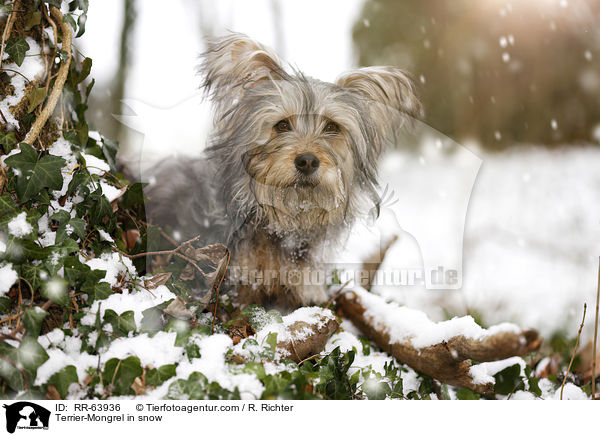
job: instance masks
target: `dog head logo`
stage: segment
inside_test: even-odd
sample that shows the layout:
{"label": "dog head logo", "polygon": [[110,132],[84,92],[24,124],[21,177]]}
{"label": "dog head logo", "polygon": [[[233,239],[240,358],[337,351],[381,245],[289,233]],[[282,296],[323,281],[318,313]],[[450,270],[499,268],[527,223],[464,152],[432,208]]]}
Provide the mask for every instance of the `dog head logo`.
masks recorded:
{"label": "dog head logo", "polygon": [[22,401],[8,405],[4,405],[6,418],[6,428],[9,433],[14,433],[17,428],[22,429],[48,429],[51,412],[43,407],[31,402]]}

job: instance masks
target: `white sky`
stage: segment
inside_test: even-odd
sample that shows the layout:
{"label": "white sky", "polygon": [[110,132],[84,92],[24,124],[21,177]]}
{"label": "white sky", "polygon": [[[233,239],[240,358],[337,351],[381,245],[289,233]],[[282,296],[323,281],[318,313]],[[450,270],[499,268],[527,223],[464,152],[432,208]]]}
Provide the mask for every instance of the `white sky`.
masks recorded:
{"label": "white sky", "polygon": [[[138,12],[133,63],[125,96],[155,106],[166,107],[176,104],[193,94],[199,82],[194,70],[197,63],[197,56],[203,49],[200,41],[199,22],[200,9],[206,15],[211,15],[210,23],[218,22],[217,28],[245,33],[268,46],[278,48],[271,11],[271,0],[242,1],[230,0],[221,1],[171,0],[167,8],[165,2],[156,0],[137,1]],[[332,1],[304,0],[280,2],[284,40],[283,46],[286,60],[297,66],[308,75],[330,81],[354,64],[351,30],[362,4],[362,0],[336,0]],[[123,0],[103,0],[90,3],[86,32],[78,44],[84,54],[93,58],[93,73],[99,89],[110,79],[116,66],[119,33],[122,21]]]}

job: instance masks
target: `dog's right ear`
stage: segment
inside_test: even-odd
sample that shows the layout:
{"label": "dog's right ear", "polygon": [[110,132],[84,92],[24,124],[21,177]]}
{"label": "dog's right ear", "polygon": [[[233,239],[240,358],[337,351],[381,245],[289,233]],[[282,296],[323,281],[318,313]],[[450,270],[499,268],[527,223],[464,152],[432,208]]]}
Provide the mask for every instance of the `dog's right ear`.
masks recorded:
{"label": "dog's right ear", "polygon": [[204,77],[203,87],[210,96],[212,100],[219,104],[238,98],[246,90],[265,80],[277,80],[287,76],[283,69],[277,56],[245,35],[236,33],[225,37],[214,39],[208,41],[208,50],[201,55],[202,61],[199,70]]}

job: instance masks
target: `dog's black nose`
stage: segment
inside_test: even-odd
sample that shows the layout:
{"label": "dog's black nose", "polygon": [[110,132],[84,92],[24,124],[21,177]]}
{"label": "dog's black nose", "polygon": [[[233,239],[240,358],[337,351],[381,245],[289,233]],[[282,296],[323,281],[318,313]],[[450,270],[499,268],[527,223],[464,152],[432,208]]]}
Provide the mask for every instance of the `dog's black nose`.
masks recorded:
{"label": "dog's black nose", "polygon": [[304,153],[306,154],[299,155],[295,158],[294,163],[297,170],[303,174],[307,176],[312,174],[319,168],[320,162],[318,158],[314,155],[309,153]]}

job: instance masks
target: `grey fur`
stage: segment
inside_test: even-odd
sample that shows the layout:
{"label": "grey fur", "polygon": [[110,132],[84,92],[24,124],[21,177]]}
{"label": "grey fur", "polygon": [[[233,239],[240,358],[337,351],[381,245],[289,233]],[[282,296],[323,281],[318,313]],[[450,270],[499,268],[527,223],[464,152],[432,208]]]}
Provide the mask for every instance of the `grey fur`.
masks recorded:
{"label": "grey fur", "polygon": [[[204,243],[224,242],[233,252],[233,261],[249,256],[244,250],[253,249],[257,240],[267,240],[280,265],[315,264],[324,242],[334,245],[343,233],[361,213],[378,206],[377,185],[377,160],[382,149],[393,137],[395,129],[421,110],[411,82],[401,71],[388,67],[358,69],[343,75],[335,84],[322,82],[296,71],[286,72],[278,59],[268,50],[243,35],[234,34],[211,42],[200,67],[205,89],[214,106],[214,129],[204,155],[196,160],[167,162],[156,170],[156,182],[147,190],[150,201],[149,214],[155,223],[179,229],[183,239],[205,233]],[[307,185],[297,178],[289,157],[298,150],[316,150],[327,165],[321,166],[318,181]],[[285,286],[294,305],[322,302],[325,292],[301,287]],[[293,120],[293,131],[285,135],[274,135],[273,126],[282,119]],[[340,134],[324,134],[324,126],[332,121],[341,127]],[[269,295],[269,288],[262,293]]]}

